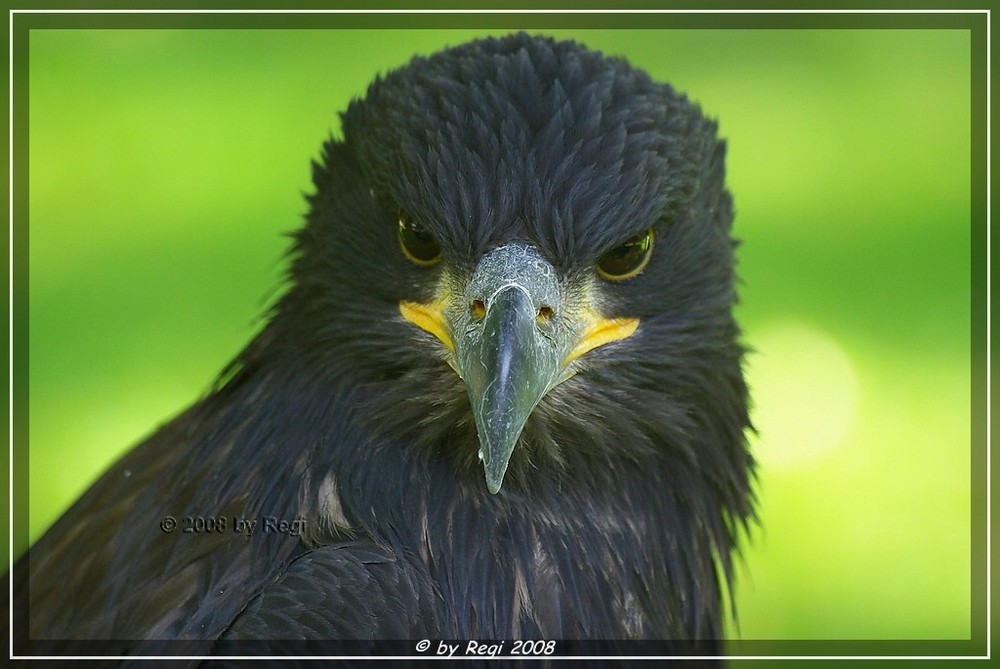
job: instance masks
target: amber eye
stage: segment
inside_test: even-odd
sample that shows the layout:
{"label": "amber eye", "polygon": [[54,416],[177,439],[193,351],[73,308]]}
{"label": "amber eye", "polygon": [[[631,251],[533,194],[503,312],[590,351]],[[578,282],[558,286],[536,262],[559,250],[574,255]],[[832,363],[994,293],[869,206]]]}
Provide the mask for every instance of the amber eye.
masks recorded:
{"label": "amber eye", "polygon": [[614,281],[620,281],[630,279],[641,273],[648,263],[652,252],[653,242],[653,229],[650,228],[607,252],[598,260],[597,267],[598,274],[603,278]]}
{"label": "amber eye", "polygon": [[406,257],[415,264],[422,266],[431,266],[437,263],[441,258],[442,252],[440,247],[431,234],[421,225],[413,220],[404,212],[398,210],[398,227],[397,234],[401,249]]}

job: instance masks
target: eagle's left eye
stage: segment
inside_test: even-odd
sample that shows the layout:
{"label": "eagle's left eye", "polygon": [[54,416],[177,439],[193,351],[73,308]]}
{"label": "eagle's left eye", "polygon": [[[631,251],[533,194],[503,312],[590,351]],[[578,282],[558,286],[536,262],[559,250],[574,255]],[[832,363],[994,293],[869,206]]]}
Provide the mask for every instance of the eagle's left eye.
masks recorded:
{"label": "eagle's left eye", "polygon": [[441,259],[442,251],[434,237],[420,224],[416,222],[407,214],[400,210],[398,214],[398,227],[397,234],[401,249],[406,257],[412,262],[421,266],[431,266],[435,264]]}
{"label": "eagle's left eye", "polygon": [[652,252],[653,242],[653,228],[648,229],[607,252],[597,261],[597,271],[600,276],[608,280],[619,281],[630,279],[641,273],[648,263]]}

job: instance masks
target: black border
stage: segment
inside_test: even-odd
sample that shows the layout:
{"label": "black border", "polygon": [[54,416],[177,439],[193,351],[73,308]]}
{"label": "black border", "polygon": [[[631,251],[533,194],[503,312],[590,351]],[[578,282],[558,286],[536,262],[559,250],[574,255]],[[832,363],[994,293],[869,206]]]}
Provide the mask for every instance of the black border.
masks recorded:
{"label": "black border", "polygon": [[[257,29],[388,28],[435,29],[488,27],[492,29],[625,29],[629,28],[694,29],[858,28],[881,29],[965,29],[971,32],[971,114],[972,141],[971,190],[972,369],[971,388],[972,451],[971,484],[972,528],[971,638],[966,641],[915,641],[911,640],[835,641],[732,640],[727,643],[727,656],[789,656],[974,657],[988,654],[987,527],[987,505],[992,505],[987,482],[987,399],[987,346],[987,298],[988,265],[987,230],[987,109],[987,15],[983,13],[886,13],[591,14],[535,13],[419,14],[259,14],[255,13],[87,14],[74,2],[51,2],[52,8],[81,11],[60,14],[8,13],[8,21],[13,23],[13,201],[13,305],[14,366],[10,372],[14,397],[27,397],[27,364],[27,328],[28,242],[27,229],[27,153],[28,33],[31,29],[165,28],[192,29],[250,28]],[[15,436],[14,449],[13,533],[24,546],[27,535],[27,443]],[[66,645],[55,642],[34,649],[59,655],[116,652],[114,641]],[[28,403],[14,401],[12,417],[15,427],[28,425]],[[334,646],[302,647],[303,655],[338,650],[353,654],[354,645]],[[663,646],[635,642],[634,655],[658,654]],[[192,648],[170,643],[156,649],[166,655],[186,654]],[[160,9],[161,2],[133,2],[128,9]],[[384,650],[410,655],[414,652],[402,650],[411,642],[390,643]],[[636,2],[632,8],[663,8],[676,3]],[[4,9],[39,10],[32,2],[17,2]],[[315,9],[331,5],[314,1],[286,8]],[[601,647],[579,642],[566,649],[601,651]],[[219,2],[216,9],[238,10],[233,2]],[[742,7],[740,2],[716,3],[715,8]],[[438,2],[436,8],[454,8],[456,3]],[[594,2],[579,2],[577,8],[598,7]],[[106,2],[104,9],[121,9],[120,4]],[[970,3],[969,8],[987,8],[989,3]],[[865,3],[845,3],[840,9],[849,9]],[[4,46],[11,47],[5,31]],[[372,647],[367,651],[386,656]],[[179,3],[170,9],[184,9]]]}

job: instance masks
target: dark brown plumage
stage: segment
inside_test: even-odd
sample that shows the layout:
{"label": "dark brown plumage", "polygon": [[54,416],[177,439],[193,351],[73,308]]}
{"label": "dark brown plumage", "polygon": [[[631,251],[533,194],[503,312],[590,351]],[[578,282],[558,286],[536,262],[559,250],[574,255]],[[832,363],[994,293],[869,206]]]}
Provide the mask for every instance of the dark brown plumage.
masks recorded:
{"label": "dark brown plumage", "polygon": [[[743,435],[749,424],[736,323],[731,201],[724,185],[724,148],[713,124],[686,98],[624,62],[573,44],[520,34],[466,44],[413,62],[379,80],[343,116],[344,140],[326,143],[306,224],[296,237],[290,287],[261,333],[228,368],[212,392],[118,462],[30,549],[26,589],[18,590],[19,631],[32,639],[102,639],[108,653],[170,651],[154,640],[190,639],[196,652],[257,650],[243,640],[454,639],[665,640],[653,652],[717,651],[722,630],[721,603],[738,526],[750,518],[752,462]],[[169,515],[229,519],[215,532],[164,532],[159,522]],[[301,531],[237,532],[238,520],[302,521]],[[596,646],[609,653],[636,647]]]}

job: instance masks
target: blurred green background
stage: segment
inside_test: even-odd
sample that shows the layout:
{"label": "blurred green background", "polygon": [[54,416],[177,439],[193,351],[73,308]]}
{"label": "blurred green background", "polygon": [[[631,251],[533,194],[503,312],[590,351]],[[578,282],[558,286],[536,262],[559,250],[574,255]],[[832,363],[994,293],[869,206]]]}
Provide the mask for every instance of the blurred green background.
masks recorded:
{"label": "blurred green background", "polygon": [[[747,359],[758,435],[760,524],[745,549],[736,594],[741,639],[963,639],[970,629],[970,37],[960,30],[551,30],[611,54],[621,55],[687,93],[718,121],[729,143],[729,181],[737,207],[742,303],[737,312],[753,354]],[[30,531],[32,541],[120,454],[197,398],[260,325],[259,316],[281,286],[288,232],[299,226],[310,187],[310,162],[328,134],[339,134],[338,114],[380,72],[404,64],[410,57],[498,30],[33,30],[30,34]]]}

